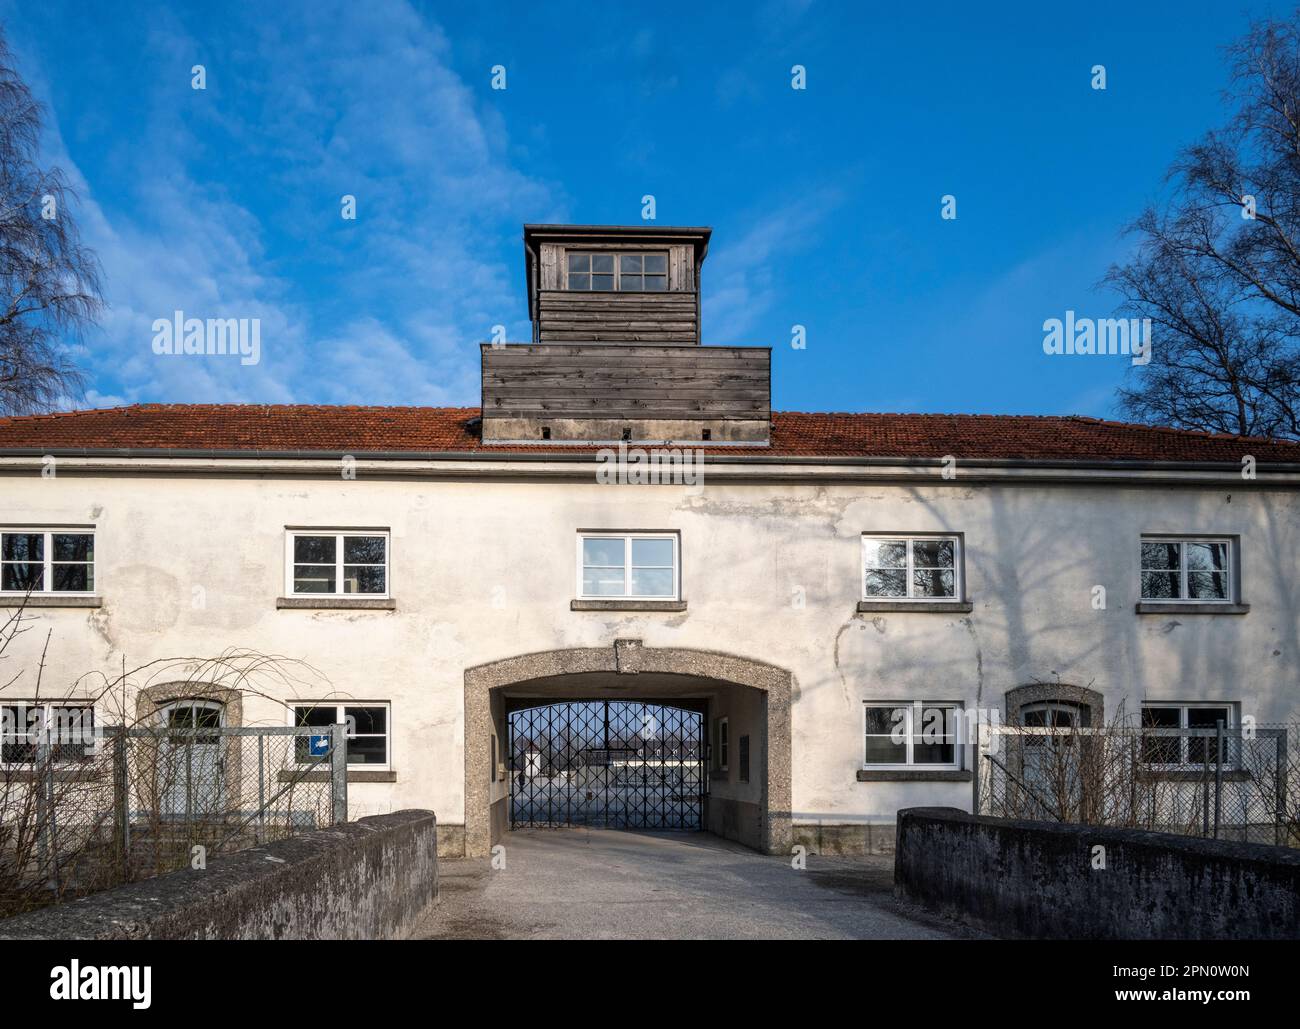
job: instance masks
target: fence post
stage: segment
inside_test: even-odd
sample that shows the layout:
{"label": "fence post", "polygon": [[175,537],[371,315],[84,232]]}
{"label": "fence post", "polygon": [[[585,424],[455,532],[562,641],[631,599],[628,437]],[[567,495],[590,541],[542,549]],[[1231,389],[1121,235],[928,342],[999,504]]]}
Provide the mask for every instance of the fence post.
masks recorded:
{"label": "fence post", "polygon": [[1139,761],[1141,742],[1141,737],[1127,740],[1130,760],[1128,769],[1129,785],[1129,801],[1128,824],[1137,827],[1140,823],[1140,815],[1138,809],[1138,789]]}
{"label": "fence post", "polygon": [[1206,744],[1203,750],[1203,837],[1208,837],[1210,833],[1210,775],[1208,739],[1202,736],[1192,738],[1201,738]]}
{"label": "fence post", "polygon": [[129,810],[128,787],[127,738],[125,726],[115,726],[107,730],[114,746],[113,763],[114,843],[121,881],[127,881],[129,865]]}
{"label": "fence post", "polygon": [[1289,813],[1287,809],[1289,764],[1288,729],[1282,728],[1276,739],[1276,749],[1277,773],[1275,777],[1275,794],[1276,821],[1275,842],[1279,845],[1289,845]]}
{"label": "fence post", "polygon": [[[188,831],[192,839],[194,833],[193,790],[193,749],[196,738],[192,731],[187,738],[186,752],[186,823]],[[192,708],[190,719],[191,726],[196,724]]]}
{"label": "fence post", "polygon": [[46,830],[48,834],[48,847],[51,881],[56,894],[61,893],[57,833],[57,806],[54,759],[55,749],[51,742],[51,731],[47,724],[44,734],[44,777],[40,787],[47,797],[46,809],[47,811]]}
{"label": "fence post", "polygon": [[1219,838],[1221,821],[1222,795],[1223,779],[1222,773],[1223,765],[1224,723],[1220,718],[1216,723],[1215,803],[1214,810],[1214,839]]}
{"label": "fence post", "polygon": [[[265,790],[265,737],[258,734],[258,821],[257,840],[259,844],[265,840],[266,807]],[[290,737],[290,747],[296,747],[296,737]]]}
{"label": "fence post", "polygon": [[980,779],[982,768],[981,758],[983,746],[983,734],[985,729],[982,716],[978,714],[975,728],[972,767],[972,807],[971,814],[975,816],[980,816]]}
{"label": "fence post", "polygon": [[333,825],[347,822],[348,814],[346,743],[346,725],[342,723],[331,726],[331,788]]}

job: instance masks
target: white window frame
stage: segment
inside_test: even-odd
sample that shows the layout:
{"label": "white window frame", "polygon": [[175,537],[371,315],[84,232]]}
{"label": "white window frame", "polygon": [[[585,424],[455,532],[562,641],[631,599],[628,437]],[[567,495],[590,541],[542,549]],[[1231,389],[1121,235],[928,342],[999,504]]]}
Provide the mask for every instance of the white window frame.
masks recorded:
{"label": "white window frame", "polygon": [[[1198,709],[1226,709],[1225,734],[1237,725],[1236,704],[1232,702],[1212,701],[1185,702],[1181,701],[1143,701],[1140,707],[1139,718],[1139,728],[1147,728],[1141,725],[1141,716],[1149,708],[1175,708],[1179,710],[1179,729],[1188,729],[1188,711]],[[1176,763],[1150,763],[1139,760],[1140,767],[1154,771],[1198,771],[1204,769],[1204,763],[1187,760],[1190,737],[1179,736],[1179,753],[1182,760]],[[1236,767],[1231,746],[1225,746],[1225,759],[1223,765],[1224,770]],[[1207,748],[1212,737],[1205,737]],[[1218,762],[1212,762],[1210,767],[1215,767]]]}
{"label": "white window frame", "polygon": [[[681,555],[680,534],[676,531],[578,531],[576,542],[576,598],[582,600],[608,600],[613,601],[628,600],[679,601],[681,592]],[[633,539],[669,539],[673,545],[673,579],[671,595],[631,594],[632,544]],[[586,539],[620,539],[624,541],[623,567],[623,594],[588,594],[583,591],[584,578],[583,545]]]}
{"label": "white window frame", "polygon": [[[297,708],[335,708],[334,722],[346,724],[346,708],[384,708],[386,729],[384,735],[386,760],[382,764],[370,763],[346,763],[347,771],[392,771],[394,727],[392,717],[392,705],[390,701],[340,700],[335,699],[319,701],[294,699],[288,703],[288,726],[297,726]],[[370,737],[380,735],[371,733],[353,733],[348,739],[359,737]],[[295,751],[291,759],[295,767],[305,764],[298,761]]]}
{"label": "white window frame", "polygon": [[[1210,535],[1145,535],[1140,536],[1139,547],[1138,591],[1140,601],[1144,603],[1205,604],[1215,604],[1230,605],[1238,603],[1237,592],[1237,541],[1235,537]],[[1189,544],[1222,544],[1226,547],[1227,563],[1223,572],[1227,585],[1227,595],[1224,599],[1208,598],[1195,598],[1187,596],[1189,581],[1187,562],[1187,546]],[[1176,598],[1146,597],[1142,591],[1142,577],[1144,572],[1160,573],[1172,570],[1148,569],[1142,565],[1141,547],[1147,543],[1162,544],[1177,544],[1179,548],[1179,567],[1177,571],[1180,596]]]}
{"label": "white window frame", "polygon": [[[959,603],[964,601],[965,595],[964,570],[964,537],[958,533],[910,533],[864,532],[861,537],[860,564],[860,589],[861,599],[866,602],[930,603]],[[914,542],[937,541],[952,541],[954,548],[954,592],[952,596],[913,596],[914,578]],[[906,544],[906,561],[905,580],[907,595],[899,598],[868,593],[866,555],[868,542],[902,542]]]}
{"label": "white window frame", "polygon": [[[99,595],[100,585],[100,566],[97,535],[95,527],[79,526],[67,526],[50,528],[38,526],[21,527],[13,526],[1,526],[0,535],[44,534],[42,589],[29,591],[31,596],[53,596],[90,597]],[[92,549],[95,556],[88,562],[54,561],[52,535],[88,535],[92,537]],[[94,585],[91,590],[53,590],[53,568],[54,564],[89,564]],[[0,590],[0,596],[26,596],[27,590]]]}
{"label": "white window frame", "polygon": [[[16,698],[12,699],[0,697],[0,707],[13,707],[27,709],[41,707],[43,724],[49,725],[53,708],[73,708],[92,711],[92,732],[99,726],[100,713],[94,703],[88,700],[41,701],[30,698]],[[83,767],[92,755],[87,752],[82,758],[72,761],[64,760],[54,762],[54,767],[74,769]],[[35,761],[0,761],[0,769],[20,770],[34,768]],[[0,743],[17,743],[17,739],[6,738],[0,730]],[[91,744],[86,744],[87,748],[98,746],[98,735]],[[30,736],[25,731],[22,736]]]}
{"label": "white window frame", "polygon": [[[318,528],[290,527],[286,529],[285,546],[285,596],[291,598],[391,599],[393,593],[391,547],[392,543],[390,530],[386,528]],[[356,593],[339,592],[343,584],[344,552],[343,540],[348,537],[382,537],[385,542],[385,590],[381,593],[360,592]],[[296,537],[332,536],[336,539],[335,575],[336,591],[328,593],[322,592],[294,592],[295,544]]]}
{"label": "white window frame", "polygon": [[[953,771],[962,771],[964,757],[962,735],[964,704],[956,701],[920,701],[921,710],[937,708],[953,712],[953,761],[946,763],[917,762],[913,760],[916,732],[914,724],[917,701],[903,701],[897,702],[866,700],[863,704],[863,715],[861,725],[861,738],[863,749],[861,766],[864,771],[904,771],[908,770]],[[906,737],[904,762],[880,763],[866,761],[866,740],[868,736],[879,737],[878,733],[867,734],[867,711],[874,708],[884,708],[892,713],[900,709],[905,710],[904,721]]]}

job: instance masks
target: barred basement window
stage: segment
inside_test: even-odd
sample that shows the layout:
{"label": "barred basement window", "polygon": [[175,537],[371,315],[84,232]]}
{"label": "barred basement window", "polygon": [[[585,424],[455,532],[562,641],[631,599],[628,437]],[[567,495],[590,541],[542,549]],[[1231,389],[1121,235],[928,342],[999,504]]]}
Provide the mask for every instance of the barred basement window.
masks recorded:
{"label": "barred basement window", "polygon": [[573,291],[666,291],[668,284],[668,261],[666,253],[568,252],[566,264],[566,288]]}
{"label": "barred basement window", "polygon": [[92,529],[71,530],[11,529],[0,532],[0,593],[16,594],[93,593],[95,586],[94,562],[95,558],[95,533]]}

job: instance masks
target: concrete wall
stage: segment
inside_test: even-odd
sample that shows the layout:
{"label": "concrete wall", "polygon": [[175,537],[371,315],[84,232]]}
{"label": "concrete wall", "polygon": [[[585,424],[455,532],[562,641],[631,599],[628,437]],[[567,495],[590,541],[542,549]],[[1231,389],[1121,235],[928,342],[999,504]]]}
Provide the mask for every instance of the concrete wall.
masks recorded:
{"label": "concrete wall", "polygon": [[437,896],[437,823],[430,811],[405,811],[363,819],[211,860],[206,869],[178,871],[106,891],[85,898],[0,921],[0,940],[35,939],[400,939]]}
{"label": "concrete wall", "polygon": [[[767,727],[766,696],[760,691],[738,686],[721,688],[712,700],[705,730],[711,743],[714,739],[714,728],[719,718],[728,718],[729,742],[728,766],[726,770],[710,768],[706,826],[712,833],[757,849],[762,847],[764,811],[763,804]],[[749,737],[749,775],[747,781],[742,781],[741,737]]]}
{"label": "concrete wall", "polygon": [[[1132,712],[1143,699],[1235,701],[1263,723],[1291,716],[1300,692],[1300,588],[1293,557],[1300,549],[1300,494],[1280,491],[1152,486],[933,483],[740,483],[706,480],[703,487],[621,486],[492,478],[441,480],[327,476],[124,476],[67,474],[44,478],[34,470],[3,475],[2,524],[95,524],[102,608],[35,610],[32,629],[10,647],[5,667],[25,673],[0,696],[30,697],[46,631],[52,630],[44,688],[159,660],[250,648],[306,661],[296,682],[263,680],[243,704],[245,724],[285,724],[287,701],[330,697],[392,701],[393,782],[353,782],[349,792],[354,816],[413,807],[434,808],[449,827],[464,821],[464,669],[525,653],[643,640],[645,646],[720,650],[789,670],[793,675],[793,818],[810,835],[835,826],[889,826],[900,806],[969,804],[970,785],[958,782],[859,782],[863,701],[960,700],[970,706],[1000,706],[1005,690],[1040,679],[1090,685],[1105,695],[1108,716],[1123,699]],[[393,610],[283,610],[285,526],[391,528]],[[594,527],[679,530],[686,611],[573,611],[575,530]],[[1136,615],[1141,532],[1240,533],[1247,615]],[[963,531],[970,612],[858,612],[861,532]],[[1108,589],[1106,609],[1092,608],[1094,584]]]}
{"label": "concrete wall", "polygon": [[[920,808],[899,811],[895,879],[898,890],[910,899],[1004,935],[1039,938],[1136,939],[1300,939],[1300,851],[1278,847],[1211,840],[1142,831],[979,818],[954,810]],[[1104,868],[1096,867],[1099,846],[1104,848]]]}

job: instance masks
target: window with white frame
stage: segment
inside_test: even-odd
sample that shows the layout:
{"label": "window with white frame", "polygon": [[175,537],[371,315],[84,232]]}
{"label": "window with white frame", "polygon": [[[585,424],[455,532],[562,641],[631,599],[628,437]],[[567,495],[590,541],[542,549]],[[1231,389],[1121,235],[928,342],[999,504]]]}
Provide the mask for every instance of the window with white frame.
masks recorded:
{"label": "window with white frame", "polygon": [[55,703],[33,700],[13,700],[0,704],[0,765],[31,765],[37,761],[40,747],[45,744],[51,748],[51,758],[55,763],[68,764],[88,761],[95,743],[95,713],[93,705],[64,702]]}
{"label": "window with white frame", "polygon": [[1149,601],[1231,603],[1234,599],[1233,540],[1228,538],[1185,538],[1143,537],[1141,541],[1141,599]]}
{"label": "window with white frame", "polygon": [[578,595],[580,599],[599,599],[622,598],[678,600],[680,587],[679,562],[679,541],[677,533],[580,533],[578,537],[577,563]]}
{"label": "window with white frame", "polygon": [[94,593],[95,533],[93,529],[0,529],[0,592],[12,594]]}
{"label": "window with white frame", "polygon": [[289,530],[287,553],[287,589],[290,595],[387,597],[389,588],[389,535],[387,531],[371,530],[341,531],[307,530]]}
{"label": "window with white frame", "polygon": [[[1142,705],[1141,721],[1143,729],[1178,730],[1200,730],[1197,735],[1182,735],[1171,733],[1145,734],[1141,742],[1141,762],[1158,769],[1190,769],[1203,768],[1207,761],[1212,766],[1217,765],[1217,740],[1211,733],[1221,721],[1226,731],[1235,726],[1235,705],[1230,703],[1197,702],[1193,703],[1175,703],[1153,702]],[[1233,739],[1224,739],[1224,766],[1236,763],[1233,758],[1235,748]]]}
{"label": "window with white frame", "polygon": [[958,770],[961,762],[958,731],[961,705],[956,703],[921,702],[905,703],[887,703],[869,702],[864,705],[864,768],[880,770],[920,768]]}
{"label": "window with white frame", "polygon": [[[386,702],[361,702],[340,704],[333,702],[309,702],[295,704],[292,710],[294,726],[321,727],[323,736],[328,733],[328,727],[341,723],[346,726],[346,760],[349,765],[362,765],[371,770],[387,770],[390,766],[390,705]],[[321,760],[311,754],[311,736],[296,737],[295,757],[299,763],[309,763]]]}
{"label": "window with white frame", "polygon": [[956,535],[887,535],[863,534],[863,597],[867,600],[960,600],[963,595],[961,537]]}

